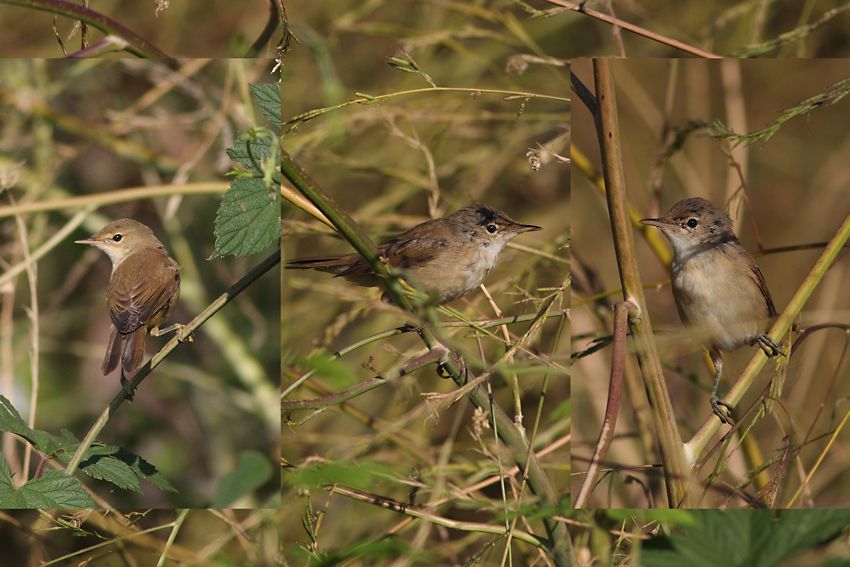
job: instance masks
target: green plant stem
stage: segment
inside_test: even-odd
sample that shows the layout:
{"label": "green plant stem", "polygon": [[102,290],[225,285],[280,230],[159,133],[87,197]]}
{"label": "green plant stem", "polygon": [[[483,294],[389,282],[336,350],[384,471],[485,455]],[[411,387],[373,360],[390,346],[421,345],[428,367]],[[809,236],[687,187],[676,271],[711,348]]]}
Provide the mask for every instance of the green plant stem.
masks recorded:
{"label": "green plant stem", "polygon": [[27,7],[38,10],[45,11],[64,16],[86,23],[102,31],[106,34],[119,37],[127,42],[126,51],[140,57],[163,59],[170,59],[170,57],[153,44],[116,21],[100,13],[80,5],[61,0],[0,0],[0,3]]}
{"label": "green plant stem", "polygon": [[635,350],[652,408],[666,484],[668,504],[671,507],[688,506],[688,484],[689,472],[677,423],[666,384],[649,317],[637,262],[628,205],[620,149],[622,144],[619,134],[615,91],[610,61],[605,59],[593,59],[593,65],[598,111],[595,118],[602,160],[609,214],[624,300],[636,310],[637,316],[629,317],[629,326],[635,342]]}
{"label": "green plant stem", "polygon": [[[808,300],[825,275],[850,237],[850,215],[848,215],[838,229],[782,313],[775,322],[769,332],[771,337],[783,337],[790,329],[794,320],[800,313]],[[751,386],[768,359],[764,353],[759,349],[746,367],[738,380],[727,395],[726,400],[733,405],[738,403]],[[715,416],[708,420],[685,446],[689,465],[696,463],[713,435],[717,432],[720,422]]]}
{"label": "green plant stem", "polygon": [[10,206],[0,207],[0,219],[13,216],[17,214],[23,215],[28,214],[86,207],[91,206],[99,207],[117,203],[167,196],[180,195],[215,194],[224,193],[229,185],[225,183],[199,183],[172,185],[149,186],[119,190],[53,200],[37,201]]}
{"label": "green plant stem", "polygon": [[362,95],[358,98],[335,105],[312,110],[295,116],[286,121],[283,125],[290,125],[313,119],[326,113],[357,104],[369,104],[400,96],[436,92],[450,92],[480,95],[485,94],[495,94],[524,99],[537,99],[552,100],[569,103],[570,99],[564,97],[528,92],[493,89],[480,89],[464,87],[429,87],[376,95]]}
{"label": "green plant stem", "polygon": [[134,391],[139,385],[150,373],[158,365],[181,343],[187,340],[190,335],[261,276],[280,262],[281,253],[279,247],[277,250],[252,269],[235,284],[221,295],[187,324],[152,357],[150,361],[137,371],[126,389],[122,388],[92,426],[78,447],[65,469],[65,474],[71,475],[76,471],[85,453],[89,449],[112,415],[123,403],[128,397],[128,391]]}
{"label": "green plant stem", "polygon": [[158,561],[155,567],[163,567],[166,563],[170,550],[176,539],[177,534],[179,533],[182,526],[189,511],[187,508],[180,511],[178,516],[172,524],[172,528],[168,538],[163,548]]}
{"label": "green plant stem", "polygon": [[[371,240],[357,224],[333,202],[288,153],[282,149],[282,174],[300,191],[332,222],[339,232],[370,264],[375,271],[387,283],[387,293],[395,304],[411,312],[411,307],[401,289],[398,278],[391,276],[378,257],[376,249]],[[467,396],[477,408],[490,412],[491,425],[498,431],[500,439],[509,447],[513,459],[523,472],[532,491],[540,498],[542,506],[556,510],[562,504],[522,433],[499,405],[490,403],[486,389],[479,386],[468,392]],[[573,565],[575,561],[571,540],[565,524],[556,520],[551,513],[542,518],[550,540],[549,550],[557,566],[564,567]],[[458,386],[466,385],[467,378],[449,358],[443,366]],[[418,334],[429,349],[437,348],[439,344],[430,328],[424,327]]]}

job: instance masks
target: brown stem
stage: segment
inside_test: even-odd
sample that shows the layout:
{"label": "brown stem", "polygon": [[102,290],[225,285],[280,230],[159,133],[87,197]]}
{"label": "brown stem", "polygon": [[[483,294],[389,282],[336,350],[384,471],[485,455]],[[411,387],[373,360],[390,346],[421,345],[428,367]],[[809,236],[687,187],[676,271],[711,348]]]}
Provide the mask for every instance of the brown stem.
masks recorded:
{"label": "brown stem", "polygon": [[583,483],[574,504],[575,508],[584,508],[597,481],[601,467],[600,463],[605,457],[612,441],[617,421],[622,396],[623,376],[625,364],[628,311],[628,303],[619,301],[614,308],[614,319],[611,369],[609,383],[609,388],[604,417],[594,453],[592,457]]}
{"label": "brown stem", "polygon": [[622,145],[619,133],[615,92],[610,60],[594,58],[593,65],[598,108],[596,123],[602,158],[607,200],[615,250],[625,302],[631,303],[638,316],[630,317],[629,324],[635,343],[636,353],[652,408],[665,477],[668,505],[672,507],[688,506],[687,480],[689,476],[683,446],[666,384],[649,317],[638,267],[630,220],[620,149]]}
{"label": "brown stem", "polygon": [[641,27],[586,7],[585,2],[577,3],[571,2],[564,0],[545,0],[548,2],[588,16],[624,29],[631,32],[657,42],[699,57],[708,58],[721,58],[722,56],[696,48],[678,40],[664,36]]}

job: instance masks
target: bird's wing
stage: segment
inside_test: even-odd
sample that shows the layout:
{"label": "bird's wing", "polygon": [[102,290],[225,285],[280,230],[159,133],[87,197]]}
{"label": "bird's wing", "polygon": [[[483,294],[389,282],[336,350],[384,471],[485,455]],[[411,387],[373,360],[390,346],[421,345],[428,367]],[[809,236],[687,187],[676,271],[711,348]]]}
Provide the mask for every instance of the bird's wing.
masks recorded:
{"label": "bird's wing", "polygon": [[772,318],[777,316],[777,312],[762,272],[753,260],[751,265],[752,273],[752,277],[762,293],[766,301],[768,310],[768,316]]}
{"label": "bird's wing", "polygon": [[167,307],[173,296],[179,288],[180,281],[179,270],[173,260],[163,263],[161,258],[143,258],[141,266],[151,266],[151,269],[141,270],[146,274],[144,278],[139,277],[139,270],[135,270],[131,273],[120,266],[110,280],[109,289],[109,307],[111,319],[120,333],[127,334],[150,321],[158,312]]}
{"label": "bird's wing", "polygon": [[[446,239],[436,238],[431,235],[425,236],[419,231],[409,231],[378,246],[379,256],[386,258],[390,266],[403,269],[412,269],[432,261],[448,243]],[[365,259],[361,257],[339,275],[346,277],[369,275],[375,273]]]}

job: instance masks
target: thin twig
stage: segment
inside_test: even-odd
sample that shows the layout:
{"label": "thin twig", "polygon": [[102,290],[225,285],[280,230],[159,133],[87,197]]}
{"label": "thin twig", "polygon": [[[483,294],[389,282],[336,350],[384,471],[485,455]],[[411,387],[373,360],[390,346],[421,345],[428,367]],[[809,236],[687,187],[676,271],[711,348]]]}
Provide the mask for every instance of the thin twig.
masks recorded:
{"label": "thin twig", "polygon": [[28,258],[12,266],[0,276],[0,288],[8,282],[24,271],[29,269],[30,263],[36,263],[44,256],[59,244],[67,240],[67,236],[77,228],[94,209],[94,205],[89,205],[79,212],[73,217],[58,231],[45,242],[33,253]]}
{"label": "thin twig", "polygon": [[673,48],[699,57],[708,58],[721,58],[722,56],[696,48],[678,40],[673,39],[601,12],[596,11],[586,7],[586,2],[576,3],[563,0],[545,0],[548,2],[588,16],[624,29],[628,31]]}
{"label": "thin twig", "polygon": [[[26,267],[30,296],[30,304],[29,317],[31,321],[31,385],[28,424],[29,429],[34,429],[39,389],[39,354],[40,350],[39,337],[39,316],[37,286],[37,264],[31,259],[26,224],[20,215],[15,216],[19,233],[24,260]],[[21,474],[22,485],[26,482],[29,477],[29,468],[32,451],[32,444],[27,442]],[[9,197],[14,207],[15,201],[10,192]]]}

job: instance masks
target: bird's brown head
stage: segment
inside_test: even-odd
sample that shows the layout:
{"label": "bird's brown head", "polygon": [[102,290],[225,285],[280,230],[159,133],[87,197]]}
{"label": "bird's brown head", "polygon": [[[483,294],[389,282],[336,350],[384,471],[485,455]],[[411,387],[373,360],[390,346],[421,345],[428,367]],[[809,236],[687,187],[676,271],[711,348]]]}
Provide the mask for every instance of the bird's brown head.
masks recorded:
{"label": "bird's brown head", "polygon": [[96,233],[87,239],[75,241],[76,243],[90,245],[102,250],[111,260],[113,268],[119,264],[128,256],[135,251],[147,248],[155,248],[164,249],[163,245],[156,237],[150,228],[143,224],[132,219],[119,219],[108,224]]}
{"label": "bird's brown head", "polygon": [[457,225],[463,233],[468,233],[476,238],[493,243],[500,250],[517,235],[526,232],[541,230],[540,226],[518,223],[503,212],[493,207],[482,204],[473,204],[460,209],[445,218]]}
{"label": "bird's brown head", "polygon": [[677,202],[663,217],[641,219],[641,223],[659,228],[668,239],[676,253],[684,253],[696,246],[727,240],[735,238],[732,222],[724,211],[705,199],[699,198],[690,198]]}

